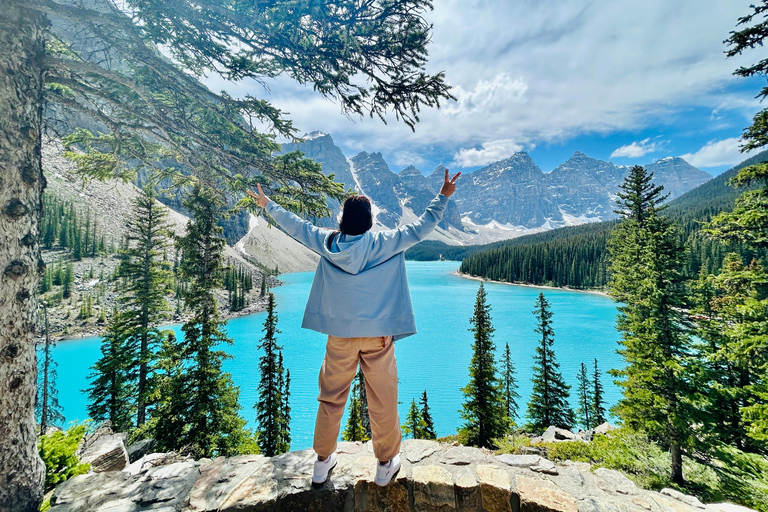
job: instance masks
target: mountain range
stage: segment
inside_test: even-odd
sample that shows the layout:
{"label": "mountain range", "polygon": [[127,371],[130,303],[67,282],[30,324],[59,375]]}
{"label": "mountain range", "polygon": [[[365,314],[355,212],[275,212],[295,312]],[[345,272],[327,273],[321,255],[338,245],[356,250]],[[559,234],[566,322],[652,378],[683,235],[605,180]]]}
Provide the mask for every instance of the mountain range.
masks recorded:
{"label": "mountain range", "polygon": [[[492,163],[471,173],[463,174],[456,192],[451,199],[443,219],[432,238],[455,244],[476,244],[506,239],[559,227],[613,219],[617,217],[613,211],[616,194],[629,168],[593,158],[577,151],[568,160],[549,172],[543,172],[526,152],[518,152],[506,159]],[[379,153],[361,152],[348,159],[328,134],[313,132],[303,137],[304,143],[283,144],[283,152],[300,150],[309,158],[322,164],[324,174],[333,174],[336,181],[371,198],[375,218],[374,229],[388,229],[410,222],[419,216],[440,188],[444,178],[444,166],[439,166],[427,175],[411,165],[395,173]],[[671,200],[713,178],[709,174],[698,169],[679,157],[666,157],[645,166],[654,176],[654,183],[663,185]],[[335,215],[331,218],[320,222],[328,226],[335,225]],[[329,204],[336,215],[340,209],[336,201]]]}

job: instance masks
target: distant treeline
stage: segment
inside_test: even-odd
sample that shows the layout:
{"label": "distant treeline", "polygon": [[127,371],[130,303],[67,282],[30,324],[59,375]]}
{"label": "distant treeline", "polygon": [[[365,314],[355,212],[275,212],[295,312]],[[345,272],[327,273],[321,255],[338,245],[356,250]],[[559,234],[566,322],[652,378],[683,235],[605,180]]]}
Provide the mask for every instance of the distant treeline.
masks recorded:
{"label": "distant treeline", "polygon": [[70,251],[72,259],[78,261],[84,257],[95,257],[98,253],[114,252],[114,247],[107,247],[105,237],[97,221],[90,211],[84,212],[78,210],[72,202],[63,199],[57,195],[47,192],[43,196],[43,217],[41,227],[41,244],[43,248],[49,250],[55,248]]}
{"label": "distant treeline", "polygon": [[[563,228],[482,246],[449,246],[440,242],[431,241],[423,242],[406,252],[406,258],[414,260],[435,260],[439,259],[462,260],[460,272],[499,281],[579,288],[601,288],[607,284],[608,275],[607,271],[606,244],[609,232],[615,227],[616,221],[603,222]],[[737,166],[672,201],[663,213],[680,226],[681,235],[688,251],[686,270],[689,276],[695,276],[703,266],[709,274],[720,268],[726,253],[736,252],[746,260],[764,256],[740,244],[725,244],[708,239],[700,233],[701,226],[719,212],[730,210],[739,191],[728,185],[728,180],[744,167],[768,160],[768,150],[746,160]]]}

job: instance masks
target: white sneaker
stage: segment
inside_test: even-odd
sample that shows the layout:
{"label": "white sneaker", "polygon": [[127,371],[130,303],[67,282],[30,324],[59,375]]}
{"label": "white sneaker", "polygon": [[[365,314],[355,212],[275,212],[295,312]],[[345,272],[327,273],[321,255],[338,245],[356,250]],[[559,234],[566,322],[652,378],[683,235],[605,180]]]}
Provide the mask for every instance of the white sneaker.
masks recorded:
{"label": "white sneaker", "polygon": [[377,469],[374,481],[378,486],[385,486],[390,483],[390,482],[398,472],[401,466],[401,460],[399,455],[397,455],[385,465],[377,463]]}
{"label": "white sneaker", "polygon": [[312,479],[312,484],[322,484],[327,480],[329,472],[337,465],[337,455],[334,451],[328,458],[323,461],[317,460],[314,463],[314,467]]}

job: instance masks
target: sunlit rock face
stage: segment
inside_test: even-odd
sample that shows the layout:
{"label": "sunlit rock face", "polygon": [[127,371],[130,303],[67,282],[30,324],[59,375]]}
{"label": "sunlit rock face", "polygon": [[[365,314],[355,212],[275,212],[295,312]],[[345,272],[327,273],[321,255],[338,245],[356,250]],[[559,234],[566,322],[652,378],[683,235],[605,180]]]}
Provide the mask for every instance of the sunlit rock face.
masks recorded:
{"label": "sunlit rock face", "polygon": [[[491,232],[489,240],[509,238],[535,231],[616,218],[616,194],[630,167],[596,159],[577,151],[566,161],[550,172],[543,172],[526,152],[519,152],[461,177],[456,193],[451,198],[440,227],[447,231],[460,243],[469,239],[463,234]],[[361,152],[351,158],[346,158],[331,136],[320,132],[305,135],[303,143],[283,145],[283,152],[300,150],[309,158],[321,163],[325,174],[334,174],[334,179],[372,199],[376,217],[375,229],[393,228],[411,221],[420,214],[443,184],[445,167],[439,166],[428,175],[410,164],[396,173],[385,161],[381,153]],[[654,183],[664,186],[671,200],[711,179],[709,174],[694,167],[681,158],[667,157],[645,166],[654,174]],[[334,211],[333,219],[319,221],[324,225],[333,226],[339,210],[338,202],[332,201],[328,204]]]}

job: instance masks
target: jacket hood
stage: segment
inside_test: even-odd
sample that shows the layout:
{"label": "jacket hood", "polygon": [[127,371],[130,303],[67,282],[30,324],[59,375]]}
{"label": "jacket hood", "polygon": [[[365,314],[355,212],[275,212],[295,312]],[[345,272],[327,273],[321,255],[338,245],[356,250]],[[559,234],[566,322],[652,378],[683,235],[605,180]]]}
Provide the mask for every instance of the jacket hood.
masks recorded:
{"label": "jacket hood", "polygon": [[350,274],[357,274],[362,271],[365,267],[373,238],[373,235],[370,230],[363,234],[352,236],[336,233],[331,242],[329,248],[329,241],[332,233],[326,236],[323,246],[324,250],[322,256],[328,260],[334,265],[344,271]]}

